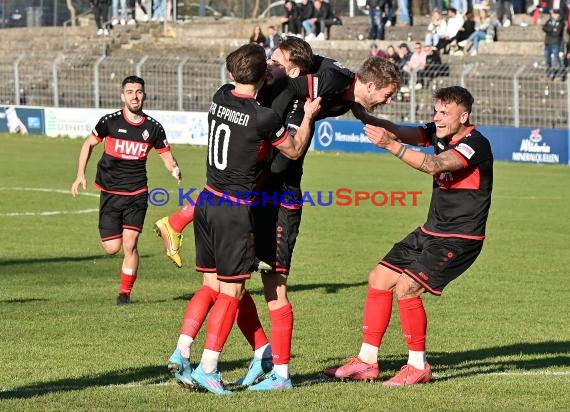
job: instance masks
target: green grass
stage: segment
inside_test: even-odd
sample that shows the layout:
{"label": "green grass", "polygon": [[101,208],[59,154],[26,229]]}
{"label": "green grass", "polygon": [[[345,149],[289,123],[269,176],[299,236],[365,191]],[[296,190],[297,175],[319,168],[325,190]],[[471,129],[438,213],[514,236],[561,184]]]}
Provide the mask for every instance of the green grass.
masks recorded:
{"label": "green grass", "polygon": [[[417,206],[375,207],[369,203],[356,207],[306,207],[289,283],[295,314],[292,373],[295,390],[284,393],[253,393],[238,391],[230,398],[186,391],[175,385],[166,370],[166,360],[174,348],[187,300],[201,283],[201,276],[193,270],[193,233],[187,230],[183,251],[186,266],[179,270],[169,263],[151,229],[153,221],[179,208],[175,203],[150,208],[139,248],[142,258],[132,306],[116,307],[115,302],[121,257],[106,257],[98,244],[97,213],[68,213],[98,208],[98,197],[81,196],[74,199],[67,193],[74,178],[81,140],[1,135],[0,222],[2,237],[0,241],[0,410],[220,410],[335,411],[420,410],[473,411],[570,410],[570,344],[568,298],[570,291],[567,272],[570,184],[568,167],[495,163],[495,188],[486,244],[478,261],[438,298],[427,294],[424,300],[429,317],[428,356],[436,374],[433,384],[401,389],[386,389],[379,383],[340,383],[323,380],[321,371],[358,352],[367,273],[395,242],[424,221],[431,188],[430,179],[390,156],[311,153],[306,162],[304,188],[312,193],[346,188],[371,191],[422,191]],[[252,352],[237,329],[231,333],[220,364],[225,382],[233,382],[244,373]],[[380,353],[382,381],[395,373],[407,357],[396,310]],[[174,151],[183,168],[183,188],[199,187],[204,181],[205,148],[174,146]],[[177,187],[154,153],[149,160],[150,187],[165,187],[175,196]],[[256,274],[248,283],[265,326],[269,326],[259,278]],[[204,339],[203,329],[194,347],[193,362],[198,361]],[[87,175],[91,183],[101,147],[94,152]],[[66,214],[37,215],[46,211],[62,211]],[[17,188],[50,189],[54,192],[22,190]],[[27,212],[31,215],[10,216],[6,214]]]}

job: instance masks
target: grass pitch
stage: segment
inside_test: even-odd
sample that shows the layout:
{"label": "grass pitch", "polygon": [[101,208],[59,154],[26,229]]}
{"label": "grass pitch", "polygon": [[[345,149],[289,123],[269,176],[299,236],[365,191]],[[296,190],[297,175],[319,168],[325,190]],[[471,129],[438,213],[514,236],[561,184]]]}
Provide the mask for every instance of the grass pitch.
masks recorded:
{"label": "grass pitch", "polygon": [[[357,353],[368,272],[393,244],[424,221],[431,191],[431,179],[390,156],[311,153],[306,160],[304,189],[312,194],[346,188],[355,191],[421,191],[417,206],[373,206],[369,201],[356,206],[305,207],[289,283],[295,314],[292,369],[293,391],[281,393],[253,393],[237,390],[232,398],[186,391],[176,385],[166,371],[166,362],[175,345],[186,302],[202,281],[193,268],[193,229],[187,230],[183,246],[184,268],[178,270],[165,258],[160,241],[152,234],[153,221],[176,210],[177,186],[154,153],[149,160],[149,186],[168,189],[172,200],[163,207],[150,207],[140,244],[141,264],[130,307],[115,306],[121,257],[106,257],[99,245],[97,226],[98,193],[90,186],[85,194],[74,200],[68,192],[75,175],[81,140],[1,135],[0,222],[2,237],[0,241],[0,410],[157,410],[354,411],[401,410],[473,411],[570,410],[570,359],[568,255],[570,180],[568,167],[495,163],[495,188],[485,247],[476,264],[437,297],[426,295],[424,301],[428,315],[428,358],[434,369],[433,383],[402,389],[383,388],[381,383],[343,383],[326,380],[320,372]],[[408,357],[396,309],[380,351],[381,381],[393,375]],[[240,331],[233,329],[219,365],[225,382],[231,383],[244,374],[252,353]],[[181,189],[198,188],[204,183],[205,148],[174,146],[184,177]],[[248,282],[265,326],[269,324],[258,275]],[[102,146],[96,148],[86,176],[92,183]],[[202,329],[193,348],[192,362],[198,362],[205,337]]]}

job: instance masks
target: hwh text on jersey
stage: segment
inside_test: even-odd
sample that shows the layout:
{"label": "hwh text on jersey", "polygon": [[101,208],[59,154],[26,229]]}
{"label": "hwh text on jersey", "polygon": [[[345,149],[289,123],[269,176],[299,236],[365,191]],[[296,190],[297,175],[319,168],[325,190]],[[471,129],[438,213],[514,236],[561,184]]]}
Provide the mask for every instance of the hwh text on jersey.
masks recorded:
{"label": "hwh text on jersey", "polygon": [[132,141],[129,140],[108,138],[110,144],[106,144],[106,152],[112,156],[117,157],[128,160],[135,160],[146,159],[148,155],[149,145],[148,143]]}

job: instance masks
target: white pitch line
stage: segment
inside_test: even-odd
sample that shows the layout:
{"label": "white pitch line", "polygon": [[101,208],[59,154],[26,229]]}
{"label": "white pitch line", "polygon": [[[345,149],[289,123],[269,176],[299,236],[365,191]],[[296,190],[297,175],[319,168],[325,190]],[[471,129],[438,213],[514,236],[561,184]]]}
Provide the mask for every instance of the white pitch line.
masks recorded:
{"label": "white pitch line", "polygon": [[[89,389],[93,388],[108,389],[123,389],[149,387],[171,386],[178,385],[173,381],[154,383],[140,383],[112,384],[99,386],[97,385],[65,385],[46,387],[32,387],[10,388],[0,388],[0,393],[10,392],[15,394],[20,393],[38,393],[64,391]],[[570,376],[570,371],[523,371],[519,372],[500,372],[480,373],[472,375],[473,377],[490,376]],[[453,378],[453,375],[433,373],[434,378]],[[323,380],[323,383],[330,382],[327,380]]]}
{"label": "white pitch line", "polygon": [[[55,211],[33,212],[8,212],[0,213],[1,218],[2,217],[37,216],[53,216],[57,215],[80,214],[93,213],[98,211],[98,209],[84,209],[76,211]],[[70,195],[71,194],[70,190],[66,190],[45,188],[37,188],[15,187],[0,187],[0,191],[27,191],[49,193],[54,193]],[[99,194],[86,192],[80,192],[78,195],[92,197],[99,197]]]}

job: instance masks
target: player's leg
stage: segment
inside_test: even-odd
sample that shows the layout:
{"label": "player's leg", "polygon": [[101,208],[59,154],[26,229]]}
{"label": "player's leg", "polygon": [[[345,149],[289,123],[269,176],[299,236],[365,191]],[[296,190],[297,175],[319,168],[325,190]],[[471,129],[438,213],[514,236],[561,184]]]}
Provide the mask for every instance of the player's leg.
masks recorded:
{"label": "player's leg", "polygon": [[368,289],[364,307],[362,341],[360,350],[358,355],[347,359],[346,363],[340,367],[325,370],[327,376],[343,379],[370,380],[376,379],[379,373],[378,354],[383,337],[390,323],[393,300],[393,291],[405,267],[422,252],[418,241],[418,233],[413,232],[400,242],[395,244],[385,257],[381,261],[369,274],[368,281]]}
{"label": "player's leg", "polygon": [[[218,394],[229,394],[224,388],[217,368],[219,357],[235,321],[240,300],[245,290],[245,280],[249,278],[255,258],[255,248],[253,214],[249,206],[241,205],[230,205],[223,203],[215,206],[203,205],[196,206],[196,218],[194,226],[195,238],[199,239],[201,233],[205,232],[211,240],[212,249],[218,280],[220,280],[220,292],[211,310],[207,323],[207,337],[200,363],[191,375],[192,379],[199,386],[211,392]],[[197,266],[204,264],[200,259],[197,246],[196,262]]]}
{"label": "player's leg", "polygon": [[[252,347],[254,353],[249,365],[246,375],[238,379],[236,383],[243,386],[249,386],[272,369],[273,365],[271,355],[271,347],[260,321],[255,303],[247,291],[246,291],[240,302],[236,322],[242,333]],[[255,224],[255,239],[256,257],[270,263],[270,265],[275,265],[276,247],[275,241],[278,210],[277,206],[257,206],[253,208]]]}
{"label": "player's leg", "polygon": [[121,282],[117,299],[117,304],[121,305],[130,303],[130,298],[133,287],[136,280],[139,263],[138,244],[138,240],[139,236],[142,231],[148,205],[147,200],[147,193],[134,196],[117,196],[118,200],[117,209],[121,211],[123,228],[122,245],[124,255],[121,272]]}
{"label": "player's leg", "polygon": [[188,224],[190,224],[194,219],[195,205],[189,203],[173,214],[162,218],[155,222],[154,226],[154,230],[157,235],[162,238],[166,252],[166,254],[173,263],[178,267],[182,267],[182,259],[180,255],[180,249],[183,238],[182,232]]}
{"label": "player's leg", "polygon": [[260,377],[264,375],[271,370],[273,366],[271,352],[271,347],[258,315],[257,308],[253,299],[246,289],[241,299],[236,318],[236,322],[242,333],[250,345],[254,353],[253,358],[250,363],[246,375],[236,381],[236,385],[246,386],[250,386]]}
{"label": "player's leg", "polygon": [[473,263],[480,252],[482,247],[482,242],[474,240],[434,237],[421,233],[422,254],[406,268],[396,286],[402,331],[408,347],[408,360],[397,375],[383,384],[387,386],[401,386],[429,382],[432,376],[431,367],[427,361],[426,356],[427,314],[424,308],[421,294],[426,291],[436,296],[440,296],[446,285],[459,276]]}
{"label": "player's leg", "polygon": [[122,244],[124,256],[121,271],[121,281],[117,301],[118,305],[128,304],[131,302],[130,298],[134,284],[137,278],[137,273],[139,264],[138,243],[140,232],[130,229],[123,229],[123,242]]}
{"label": "player's leg", "polygon": [[192,380],[200,387],[218,395],[222,395],[232,393],[224,388],[218,368],[218,362],[221,353],[233,326],[239,304],[240,298],[245,288],[245,280],[232,282],[220,281],[220,292],[212,308],[207,323],[207,335],[203,353],[199,365],[193,372],[191,376]]}
{"label": "player's leg", "polygon": [[170,357],[168,363],[168,367],[170,371],[176,379],[182,386],[189,387],[194,386],[191,376],[193,369],[190,362],[191,348],[195,338],[203,324],[208,314],[215,302],[219,294],[219,282],[216,277],[216,273],[204,273],[203,278],[203,285],[194,294],[188,303],[182,324],[181,329],[176,348]]}
{"label": "player's leg", "polygon": [[262,279],[264,286],[264,296],[268,305],[271,327],[270,331],[273,361],[273,371],[267,378],[257,384],[250,387],[251,390],[282,390],[292,388],[289,370],[294,319],[293,307],[288,297],[287,288],[287,281],[294,248],[299,231],[302,213],[301,208],[287,208],[282,206],[277,209],[277,217],[273,242],[275,246],[275,270],[262,272]]}

